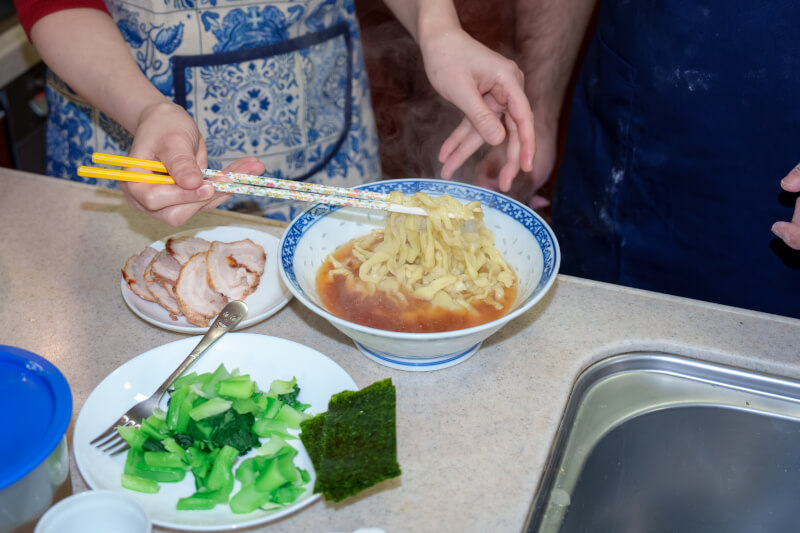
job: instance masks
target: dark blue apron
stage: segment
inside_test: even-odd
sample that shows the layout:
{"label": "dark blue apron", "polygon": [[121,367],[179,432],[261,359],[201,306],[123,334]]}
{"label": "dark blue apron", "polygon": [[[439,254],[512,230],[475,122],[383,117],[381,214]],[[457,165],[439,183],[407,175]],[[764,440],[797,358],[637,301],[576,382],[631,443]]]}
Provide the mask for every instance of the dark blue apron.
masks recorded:
{"label": "dark blue apron", "polygon": [[782,193],[779,182],[800,160],[800,0],[694,0],[603,0],[595,33],[577,84],[568,129],[567,143],[553,203],[553,224],[563,251],[562,273],[750,309],[800,318],[800,253],[790,249],[769,231],[774,221],[791,219],[796,195]]}

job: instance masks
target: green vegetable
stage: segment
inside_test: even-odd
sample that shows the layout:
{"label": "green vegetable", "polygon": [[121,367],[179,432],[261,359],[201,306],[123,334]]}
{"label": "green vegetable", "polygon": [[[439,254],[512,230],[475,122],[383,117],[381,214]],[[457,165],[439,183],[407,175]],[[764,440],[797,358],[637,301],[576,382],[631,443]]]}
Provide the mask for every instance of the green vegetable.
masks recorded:
{"label": "green vegetable", "polygon": [[166,419],[166,423],[168,430],[175,432],[186,432],[190,418],[190,411],[192,407],[191,391],[189,386],[184,386],[175,390],[170,397]]}
{"label": "green vegetable", "polygon": [[149,438],[146,432],[137,430],[136,428],[129,426],[119,426],[117,430],[119,434],[127,443],[131,449],[137,450],[141,450],[145,442]]}
{"label": "green vegetable", "polygon": [[296,438],[289,434],[288,431],[289,427],[287,422],[273,418],[274,419],[260,419],[255,422],[253,426],[253,431],[261,437],[268,437],[272,435],[277,435],[285,439],[291,439]]}
{"label": "green vegetable", "polygon": [[158,482],[133,475],[125,474],[123,473],[121,481],[122,487],[132,490],[145,493],[158,493],[160,489]]}
{"label": "green vegetable", "polygon": [[142,446],[142,451],[147,452],[160,452],[167,451],[163,445],[160,441],[148,436]]}
{"label": "green vegetable", "polygon": [[159,482],[175,482],[183,480],[185,476],[186,470],[183,466],[177,468],[173,467],[148,464],[144,457],[145,452],[137,450],[131,448],[128,452],[124,469],[124,473],[133,476]]}
{"label": "green vegetable", "polygon": [[[305,485],[309,482],[310,476],[304,470],[297,468],[294,462],[294,458],[297,454],[297,450],[288,445],[282,445],[269,455],[258,455],[244,460],[234,476],[240,481],[242,487],[231,499],[230,506],[233,513],[247,513],[259,508],[270,509],[279,508],[284,505],[293,502],[306,491]],[[278,437],[273,437],[270,443],[274,440],[276,445],[283,441]]]}
{"label": "green vegetable", "polygon": [[289,428],[295,429],[299,429],[301,421],[310,418],[310,415],[302,411],[296,409],[287,404],[284,404],[275,416],[275,419],[286,423]]}
{"label": "green vegetable", "polygon": [[277,380],[278,386],[274,380],[269,392],[273,392],[278,395],[278,400],[291,407],[300,411],[303,411],[309,407],[307,404],[300,403],[297,398],[300,392],[300,389],[296,382],[295,377],[292,380],[288,382]]}
{"label": "green vegetable", "polygon": [[259,490],[254,484],[250,484],[244,487],[231,498],[230,505],[232,512],[239,514],[249,513],[257,509],[270,502],[273,496],[272,493]]}
{"label": "green vegetable", "polygon": [[211,426],[210,439],[212,444],[216,447],[230,446],[237,449],[240,455],[244,455],[253,448],[260,444],[259,436],[253,431],[254,417],[252,414],[240,414],[233,410],[229,410],[219,415],[206,419],[205,422]]}
{"label": "green vegetable", "polygon": [[[181,481],[189,471],[194,478],[195,492],[179,499],[175,506],[179,510],[207,510],[227,503],[235,513],[248,513],[260,508],[271,510],[285,507],[307,492],[310,475],[293,463],[298,452],[285,440],[296,438],[289,430],[299,429],[301,421],[311,416],[303,412],[308,407],[297,400],[299,389],[295,380],[273,380],[267,393],[261,391],[249,376],[227,371],[221,364],[214,372],[200,374],[192,373],[178,379],[170,396],[167,411],[157,410],[137,428],[119,427],[118,432],[130,445],[121,482],[123,487],[140,492],[157,493],[160,483]],[[239,458],[255,449],[257,454],[244,460]],[[241,488],[234,494],[235,480],[239,481]],[[262,446],[261,437],[270,437]]]}
{"label": "green vegetable", "polygon": [[171,452],[179,455],[182,459],[187,460],[186,454],[183,448],[172,438],[167,437],[161,443],[165,451]]}
{"label": "green vegetable", "polygon": [[183,497],[178,500],[176,507],[177,510],[185,511],[200,510],[209,510],[214,508],[219,503],[216,497],[211,495],[210,491],[206,492],[199,492],[187,497]]}
{"label": "green vegetable", "polygon": [[232,402],[220,397],[214,397],[193,407],[189,413],[191,419],[196,421],[223,413],[231,408]]}
{"label": "green vegetable", "polygon": [[231,377],[231,375],[221,363],[220,366],[209,376],[203,379],[202,391],[206,396],[211,397],[216,394],[217,384],[222,380]]}
{"label": "green vegetable", "polygon": [[151,452],[147,451],[143,453],[145,463],[148,465],[153,466],[176,468],[185,469],[186,463],[184,460],[185,454],[178,455],[180,454],[169,452]]}
{"label": "green vegetable", "polygon": [[397,459],[396,444],[396,389],[389,378],[375,383],[359,391],[343,391],[333,396],[329,403],[327,412],[300,422],[301,432],[300,437],[308,452],[317,474],[314,492],[323,494],[325,498],[337,502],[354,495],[384,480],[399,476],[401,472]]}
{"label": "green vegetable", "polygon": [[222,396],[239,399],[245,399],[250,398],[255,391],[255,384],[248,376],[244,375],[245,376],[237,376],[221,380],[217,386],[217,393]]}
{"label": "green vegetable", "polygon": [[226,445],[219,452],[215,459],[205,485],[210,491],[223,491],[229,494],[232,490],[234,477],[233,472],[233,465],[239,454],[237,449]]}

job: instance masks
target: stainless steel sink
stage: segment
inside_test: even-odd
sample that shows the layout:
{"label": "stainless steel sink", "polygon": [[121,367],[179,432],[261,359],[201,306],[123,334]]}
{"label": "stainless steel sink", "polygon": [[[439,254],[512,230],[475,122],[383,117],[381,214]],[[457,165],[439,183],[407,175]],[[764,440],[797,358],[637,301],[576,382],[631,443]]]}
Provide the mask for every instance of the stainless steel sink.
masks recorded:
{"label": "stainless steel sink", "polygon": [[613,357],[590,366],[576,381],[524,530],[528,533],[748,533],[800,532],[800,382],[661,353],[631,353]]}

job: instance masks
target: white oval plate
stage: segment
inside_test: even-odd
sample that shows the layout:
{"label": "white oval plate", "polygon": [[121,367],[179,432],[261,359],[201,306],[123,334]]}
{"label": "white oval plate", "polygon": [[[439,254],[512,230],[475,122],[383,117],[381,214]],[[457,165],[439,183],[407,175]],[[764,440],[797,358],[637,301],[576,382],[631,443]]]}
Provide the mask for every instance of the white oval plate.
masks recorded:
{"label": "white oval plate", "polygon": [[[248,307],[247,317],[234,329],[242,329],[264,320],[281,309],[288,303],[292,296],[278,272],[279,239],[272,235],[255,229],[237,226],[219,226],[219,227],[190,230],[171,235],[151,244],[154,249],[163,250],[167,239],[188,236],[195,236],[211,241],[231,242],[248,238],[265,249],[266,257],[265,269],[257,289],[244,300]],[[135,314],[150,324],[179,333],[202,334],[208,329],[189,324],[183,315],[174,320],[166,309],[157,303],[144,300],[135,294],[129,287],[125,279],[121,277],[121,290],[124,301]]]}
{"label": "white oval plate", "polygon": [[[180,483],[162,483],[158,494],[146,494],[127,490],[120,486],[126,453],[110,456],[88,443],[109,426],[132,405],[150,395],[193,349],[202,337],[198,336],[178,340],[150,350],[130,360],[109,374],[92,392],[79,412],[74,429],[73,445],[76,464],[86,483],[93,489],[119,490],[134,496],[141,502],[153,523],[163,527],[195,531],[207,531],[244,528],[276,520],[300,509],[317,500],[320,495],[312,493],[316,475],[306,451],[299,439],[288,441],[299,451],[295,462],[311,474],[307,492],[292,505],[276,511],[257,511],[247,514],[233,514],[227,505],[218,505],[213,510],[195,511],[178,511],[175,506],[179,498],[194,494],[194,481],[191,472]],[[274,379],[290,379],[295,376],[300,389],[299,400],[310,405],[307,412],[313,414],[327,411],[330,396],[343,390],[358,390],[357,385],[348,373],[328,357],[304,345],[276,337],[247,333],[229,333],[212,346],[189,370],[201,373],[215,370],[222,362],[229,371],[237,369],[243,374],[249,374],[264,391]],[[163,409],[167,407],[167,397],[160,402]],[[236,480],[234,494],[240,487]]]}

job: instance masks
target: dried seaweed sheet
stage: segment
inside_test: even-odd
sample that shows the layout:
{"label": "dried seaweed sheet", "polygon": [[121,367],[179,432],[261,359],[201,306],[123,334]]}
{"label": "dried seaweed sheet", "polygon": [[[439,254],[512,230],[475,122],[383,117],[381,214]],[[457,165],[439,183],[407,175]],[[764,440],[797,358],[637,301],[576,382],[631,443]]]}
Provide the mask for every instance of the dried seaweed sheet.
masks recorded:
{"label": "dried seaweed sheet", "polygon": [[326,498],[337,502],[356,494],[384,480],[399,476],[401,472],[397,459],[396,430],[396,389],[389,378],[375,383],[358,391],[344,391],[331,397],[325,418],[314,417],[301,423],[301,439],[309,452],[317,474],[315,492],[321,492]]}
{"label": "dried seaweed sheet", "polygon": [[[309,419],[304,420],[300,422],[301,431],[300,438],[307,452],[316,472],[319,472],[322,466],[321,461],[324,453],[323,440],[323,430],[326,418],[326,413],[321,413]],[[324,491],[319,479],[319,474],[317,474],[317,480],[314,488],[314,492],[324,492]]]}

